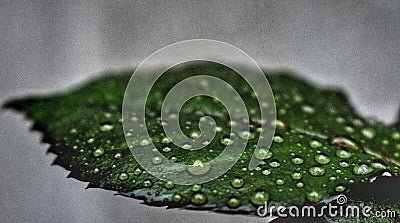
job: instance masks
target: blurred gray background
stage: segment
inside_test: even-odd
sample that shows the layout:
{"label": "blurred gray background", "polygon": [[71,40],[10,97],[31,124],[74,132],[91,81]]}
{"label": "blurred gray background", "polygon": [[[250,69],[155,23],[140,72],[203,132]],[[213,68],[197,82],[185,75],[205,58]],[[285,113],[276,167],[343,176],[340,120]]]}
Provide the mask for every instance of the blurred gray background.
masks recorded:
{"label": "blurred gray background", "polygon": [[[29,94],[46,93],[67,89],[95,76],[104,70],[134,67],[154,51],[169,44],[186,39],[207,38],[223,41],[234,45],[248,53],[262,66],[272,69],[290,69],[318,84],[343,88],[360,114],[388,123],[393,122],[399,109],[400,93],[400,2],[383,0],[369,1],[191,1],[174,2],[130,1],[0,1],[0,74],[0,103],[11,97]],[[0,115],[0,218],[2,222],[200,222],[267,222],[262,219],[192,211],[170,210],[142,205],[137,200],[114,196],[112,192],[96,189],[85,190],[86,183],[66,178],[68,172],[57,166],[49,167],[55,156],[45,154],[47,145],[40,143],[40,133],[27,131],[32,124],[17,113],[2,110]]]}

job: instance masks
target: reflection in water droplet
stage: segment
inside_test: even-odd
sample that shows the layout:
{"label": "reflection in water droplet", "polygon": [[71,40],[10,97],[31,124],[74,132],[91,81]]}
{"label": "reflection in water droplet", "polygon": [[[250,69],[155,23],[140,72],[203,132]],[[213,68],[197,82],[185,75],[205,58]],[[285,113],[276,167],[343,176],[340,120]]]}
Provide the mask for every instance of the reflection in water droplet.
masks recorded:
{"label": "reflection in water droplet", "polygon": [[228,201],[228,206],[232,207],[230,208],[235,208],[239,206],[240,204],[240,203],[239,199],[235,198],[230,198]]}
{"label": "reflection in water droplet", "polygon": [[156,165],[158,165],[162,163],[162,159],[160,157],[156,156],[152,158],[152,163]]}
{"label": "reflection in water droplet", "polygon": [[335,187],[335,191],[340,192],[342,192],[346,189],[344,185],[339,185]]}
{"label": "reflection in water droplet", "polygon": [[318,148],[322,146],[322,142],[321,144],[320,142],[316,140],[313,140],[309,142],[309,145],[313,148]]}
{"label": "reflection in water droplet", "polygon": [[225,138],[222,138],[220,142],[224,145],[232,145],[233,144],[233,140],[232,140],[229,138],[223,137]]}
{"label": "reflection in water droplet", "polygon": [[241,178],[233,178],[235,179],[231,180],[231,185],[235,188],[241,188],[244,184],[244,180]]}
{"label": "reflection in water droplet", "polygon": [[164,186],[166,187],[164,188],[170,189],[174,188],[174,183],[169,181],[167,182],[166,182]]}
{"label": "reflection in water droplet", "polygon": [[379,160],[374,160],[374,161],[371,165],[373,168],[378,169],[385,169],[387,168],[384,163],[383,161]]}
{"label": "reflection in water droplet", "polygon": [[315,161],[321,164],[328,164],[330,162],[330,158],[328,156],[321,154],[317,154],[315,157]]}
{"label": "reflection in water droplet", "polygon": [[201,205],[205,203],[206,203],[207,199],[206,195],[202,193],[198,193],[196,194],[192,197],[191,202],[196,205]]}
{"label": "reflection in water droplet", "polygon": [[[257,159],[265,159],[263,158],[267,159],[271,157],[272,155],[272,153],[271,152],[266,150],[266,149],[261,148],[257,148],[256,150],[255,148],[254,155]],[[268,156],[270,157],[267,157]]]}
{"label": "reflection in water droplet", "polygon": [[359,150],[359,146],[356,143],[349,139],[344,137],[338,137],[334,138],[331,142],[333,145],[337,145],[341,147],[350,148],[350,149]]}
{"label": "reflection in water droplet", "polygon": [[100,125],[100,130],[103,131],[109,131],[113,129],[113,126],[109,124],[105,124],[101,126]]}
{"label": "reflection in water droplet", "polygon": [[150,143],[150,141],[146,139],[142,139],[139,144],[142,146],[148,146]]}
{"label": "reflection in water droplet", "polygon": [[275,183],[277,184],[275,185],[282,185],[286,182],[282,179],[277,179]]}
{"label": "reflection in water droplet", "polygon": [[195,175],[202,175],[207,173],[210,169],[210,164],[209,162],[203,163],[202,161],[198,160],[197,160],[191,165],[187,166],[187,171],[192,174]]}
{"label": "reflection in water droplet", "polygon": [[143,182],[143,186],[146,187],[151,187],[153,184],[151,180],[144,180]]}
{"label": "reflection in water droplet", "polygon": [[321,194],[316,191],[312,191],[308,193],[307,194],[307,199],[312,202],[318,202],[322,200],[322,194]]}
{"label": "reflection in water droplet", "polygon": [[321,176],[325,174],[325,170],[321,167],[319,166],[313,166],[309,168],[309,173],[314,176]]}
{"label": "reflection in water droplet", "polygon": [[374,138],[375,134],[374,130],[370,129],[364,129],[362,130],[361,131],[362,135],[367,138],[370,139]]}
{"label": "reflection in water droplet", "polygon": [[280,166],[280,162],[277,160],[273,160],[269,162],[269,166],[276,168]]}
{"label": "reflection in water droplet", "polygon": [[264,191],[259,191],[255,193],[251,196],[251,198],[250,199],[253,204],[256,205],[260,206],[265,204],[265,202],[269,200],[269,194]]}
{"label": "reflection in water droplet", "polygon": [[371,173],[373,170],[374,169],[365,164],[360,164],[362,165],[358,165],[354,166],[353,171],[354,174],[357,175],[363,175]]}
{"label": "reflection in water droplet", "polygon": [[296,157],[293,157],[291,161],[292,161],[293,164],[299,165],[303,163],[304,162],[303,158],[299,156],[294,156]]}
{"label": "reflection in water droplet", "polygon": [[263,171],[262,169],[262,174],[267,176],[271,174],[271,171],[268,169],[264,169]]}
{"label": "reflection in water droplet", "polygon": [[296,179],[297,180],[302,178],[302,174],[299,172],[295,172],[291,174],[292,179]]}
{"label": "reflection in water droplet", "polygon": [[128,179],[129,177],[130,176],[126,173],[121,173],[119,176],[119,180],[124,181]]}
{"label": "reflection in water droplet", "polygon": [[351,153],[347,151],[342,149],[338,149],[337,151],[336,149],[336,153],[337,157],[345,159],[351,158],[352,157],[352,153]]}
{"label": "reflection in water droplet", "polygon": [[93,151],[93,155],[94,157],[98,157],[104,154],[104,149],[100,147],[101,148],[98,148]]}

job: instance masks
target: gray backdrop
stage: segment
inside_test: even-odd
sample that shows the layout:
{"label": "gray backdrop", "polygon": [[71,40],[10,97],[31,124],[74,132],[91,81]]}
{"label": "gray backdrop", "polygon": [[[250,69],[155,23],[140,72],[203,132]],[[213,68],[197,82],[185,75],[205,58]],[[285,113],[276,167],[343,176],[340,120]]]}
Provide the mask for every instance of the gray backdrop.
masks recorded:
{"label": "gray backdrop", "polygon": [[[318,84],[340,87],[346,91],[360,113],[387,123],[393,122],[399,108],[400,96],[400,2],[380,0],[374,1],[238,1],[184,1],[180,2],[98,1],[6,1],[0,2],[0,64],[1,74],[0,78],[1,104],[9,97],[30,94],[52,92],[69,88],[98,75],[98,71],[133,67],[157,49],[181,40],[196,38],[208,38],[224,41],[240,48],[256,59],[260,65],[273,69],[279,68],[290,69]],[[95,189],[84,190],[86,183],[65,178],[68,172],[57,166],[49,167],[55,156],[44,154],[48,146],[40,143],[40,133],[27,131],[32,124],[21,116],[9,111],[0,111],[0,222],[127,222],[152,221],[173,222],[266,222],[262,219],[192,211],[172,210],[141,205],[139,201],[116,196],[112,192]]]}

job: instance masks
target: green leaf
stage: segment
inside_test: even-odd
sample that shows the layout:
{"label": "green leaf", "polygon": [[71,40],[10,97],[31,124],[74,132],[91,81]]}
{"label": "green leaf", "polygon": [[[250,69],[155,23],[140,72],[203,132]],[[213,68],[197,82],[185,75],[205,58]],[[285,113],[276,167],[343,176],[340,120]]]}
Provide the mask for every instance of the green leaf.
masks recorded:
{"label": "green leaf", "polygon": [[206,148],[188,153],[163,139],[163,130],[159,116],[162,99],[170,88],[179,81],[190,76],[204,74],[218,77],[227,81],[246,99],[246,105],[249,110],[254,138],[250,140],[242,157],[225,175],[204,184],[191,186],[177,185],[159,180],[141,169],[127,147],[121,125],[121,107],[125,89],[132,72],[110,73],[79,88],[59,94],[26,98],[11,101],[4,106],[15,109],[24,113],[35,122],[34,129],[43,132],[43,141],[51,145],[48,151],[58,155],[54,163],[71,171],[70,176],[80,180],[89,182],[89,187],[95,187],[118,191],[121,195],[145,200],[145,204],[193,209],[209,209],[222,212],[252,213],[268,199],[269,205],[299,205],[319,202],[346,191],[346,185],[366,181],[383,172],[389,172],[393,175],[398,175],[400,163],[400,132],[394,128],[359,117],[342,92],[337,90],[319,88],[286,72],[265,72],[274,92],[278,117],[276,135],[268,155],[256,169],[251,171],[247,168],[253,152],[262,153],[262,148],[254,148],[259,135],[259,114],[258,105],[252,95],[248,85],[231,70],[221,65],[200,63],[179,65],[166,72],[156,84],[151,93],[147,105],[150,122],[146,123],[152,132],[153,143],[163,155],[176,162],[192,165],[195,160],[208,161],[216,157],[224,148],[223,137],[229,134],[229,121],[222,105],[206,97],[195,98],[185,104],[180,113],[182,128],[187,135],[197,131],[199,118],[205,114],[213,117],[222,130]]}

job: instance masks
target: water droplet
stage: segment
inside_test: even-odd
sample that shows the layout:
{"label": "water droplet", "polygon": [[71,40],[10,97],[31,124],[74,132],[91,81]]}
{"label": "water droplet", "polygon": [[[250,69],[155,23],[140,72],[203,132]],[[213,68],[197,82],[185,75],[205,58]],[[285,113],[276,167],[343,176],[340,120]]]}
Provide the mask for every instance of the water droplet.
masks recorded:
{"label": "water droplet", "polygon": [[280,166],[280,162],[277,160],[273,160],[269,162],[269,166],[276,168]]}
{"label": "water droplet", "polygon": [[339,185],[335,187],[335,191],[338,192],[342,192],[346,189],[344,185]]}
{"label": "water droplet", "polygon": [[351,126],[347,126],[343,128],[345,129],[344,130],[348,133],[354,133],[355,132],[354,128],[350,127]]}
{"label": "water droplet", "polygon": [[353,171],[354,174],[357,175],[365,175],[371,173],[373,170],[374,169],[365,164],[360,164],[362,165],[358,165],[354,166]]}
{"label": "water droplet", "polygon": [[190,132],[190,137],[194,139],[196,139],[200,137],[200,133],[196,131],[195,131],[191,133]]}
{"label": "water droplet", "polygon": [[297,182],[296,184],[296,187],[300,188],[304,187],[304,183],[300,181],[301,182]]}
{"label": "water droplet", "polygon": [[302,178],[302,174],[299,172],[295,172],[291,174],[292,179],[296,179],[297,180]]}
{"label": "water droplet", "polygon": [[153,184],[151,180],[144,180],[143,182],[143,186],[149,188],[147,187],[151,187]]}
{"label": "water droplet", "polygon": [[330,158],[328,156],[321,154],[317,154],[315,157],[315,161],[321,164],[328,164],[330,162]]}
{"label": "water droplet", "polygon": [[142,170],[138,168],[136,168],[133,173],[135,174],[133,175],[140,176],[142,174]]}
{"label": "water droplet", "polygon": [[72,134],[76,134],[77,133],[77,129],[73,128],[70,130],[71,135]]}
{"label": "water droplet", "polygon": [[229,138],[223,137],[225,138],[222,138],[220,142],[224,145],[232,145],[233,144],[233,140],[232,140]]}
{"label": "water droplet", "polygon": [[142,139],[139,144],[141,146],[148,146],[150,143],[150,141],[146,139]]}
{"label": "water droplet", "polygon": [[98,157],[104,154],[104,149],[100,147],[101,148],[98,148],[93,151],[93,155],[94,157]]}
{"label": "water droplet", "polygon": [[209,162],[205,163],[199,160],[197,160],[191,165],[187,166],[187,168],[188,172],[194,175],[202,175],[207,173],[210,169],[210,164]]}
{"label": "water droplet", "polygon": [[277,184],[275,185],[282,185],[286,182],[282,179],[277,179],[275,183]]}
{"label": "water droplet", "polygon": [[87,141],[88,144],[92,144],[95,140],[94,138],[89,138]]}
{"label": "water droplet", "polygon": [[178,194],[174,194],[172,198],[173,201],[176,202],[180,202],[182,200],[182,196]]}
{"label": "water droplet", "polygon": [[162,159],[163,158],[156,156],[152,158],[152,162],[154,165],[158,165],[162,163]]}
{"label": "water droplet", "polygon": [[316,110],[312,107],[307,105],[303,105],[305,106],[302,106],[302,111],[309,114],[313,114],[315,111]]}
{"label": "water droplet", "polygon": [[287,127],[286,123],[281,120],[275,120],[273,123],[274,126],[275,124],[276,129],[283,130],[287,128]]}
{"label": "water droplet", "polygon": [[206,203],[207,199],[206,195],[201,193],[198,193],[196,194],[192,197],[191,202],[196,205],[201,205],[205,203]]}
{"label": "water droplet", "polygon": [[335,181],[336,179],[336,177],[334,176],[332,176],[328,179],[331,181]]}
{"label": "water droplet", "polygon": [[93,171],[94,174],[98,173],[100,170],[97,168],[96,167]]}
{"label": "water droplet", "polygon": [[217,132],[222,132],[223,128],[222,130],[222,127],[216,127],[215,130]]}
{"label": "water droplet", "polygon": [[344,123],[345,121],[345,119],[341,117],[337,117],[336,120],[336,122],[340,123]]}
{"label": "water droplet", "polygon": [[292,161],[293,164],[299,165],[303,163],[304,161],[304,159],[303,158],[299,156],[294,156],[296,157],[293,157],[291,161]]}
{"label": "water droplet", "polygon": [[262,174],[267,176],[271,174],[271,171],[268,169],[264,169],[263,171],[262,169]]}
{"label": "water droplet", "polygon": [[308,193],[307,194],[307,199],[312,202],[318,202],[322,200],[322,194],[321,194],[316,191],[312,191]]}
{"label": "water droplet", "polygon": [[110,124],[105,124],[101,126],[100,125],[100,130],[103,131],[109,131],[113,129],[113,126]]}
{"label": "water droplet", "polygon": [[254,139],[255,137],[256,136],[252,133],[248,131],[240,131],[238,134],[239,137],[243,139]]}
{"label": "water droplet", "polygon": [[348,148],[356,150],[359,150],[359,146],[354,142],[351,140],[344,137],[338,137],[334,138],[331,142],[333,145],[337,145],[341,147]]}
{"label": "water droplet", "polygon": [[325,174],[325,170],[321,167],[319,166],[313,166],[309,168],[309,173],[314,176],[321,176]]}
{"label": "water droplet", "polygon": [[[265,149],[261,148],[257,148],[256,150],[255,148],[254,155],[257,159],[265,159],[263,158],[267,159],[271,157],[272,155],[273,154]],[[270,157],[267,157],[268,156]]]}
{"label": "water droplet", "polygon": [[281,143],[285,141],[284,140],[281,136],[274,136],[273,141],[277,143]]}
{"label": "water droplet", "polygon": [[171,162],[177,162],[178,158],[177,160],[177,157],[173,156],[175,157],[171,157],[170,161],[171,159]]}
{"label": "water droplet", "polygon": [[379,160],[374,160],[374,162],[370,165],[374,168],[377,169],[386,169],[386,167],[383,161]]}
{"label": "water droplet", "polygon": [[161,143],[166,144],[170,143],[172,141],[167,137],[165,137],[161,139]]}
{"label": "water droplet", "polygon": [[338,149],[337,151],[336,149],[336,153],[337,157],[345,159],[351,158],[352,157],[352,153],[351,153],[347,151],[342,149]]}
{"label": "water droplet", "polygon": [[235,178],[231,180],[231,185],[235,188],[241,188],[244,184],[244,180],[241,178]]}
{"label": "water droplet", "polygon": [[174,183],[169,181],[164,184],[165,188],[170,189],[174,188]]}
{"label": "water droplet", "polygon": [[316,140],[313,140],[309,142],[309,145],[313,148],[318,148],[322,146],[322,142],[321,144],[320,142]]}
{"label": "water droplet", "polygon": [[342,167],[348,167],[350,165],[348,161],[344,160],[340,162],[339,161],[339,165]]}
{"label": "water droplet", "polygon": [[250,201],[251,199],[251,202],[255,205],[260,206],[265,204],[265,202],[269,200],[269,194],[264,191],[259,191],[255,193],[251,196]]}
{"label": "water droplet", "polygon": [[130,176],[126,173],[121,173],[119,176],[119,180],[124,181],[128,179],[129,177]]}
{"label": "water droplet", "polygon": [[192,148],[192,145],[188,143],[184,143],[182,146],[182,148],[188,150]]}
{"label": "water droplet", "polygon": [[122,157],[122,154],[120,153],[116,153],[114,156],[115,159],[118,159]]}
{"label": "water droplet", "polygon": [[196,184],[194,185],[193,185],[191,190],[195,192],[197,192],[197,191],[201,190],[201,185],[197,184]]}
{"label": "water droplet", "polygon": [[399,140],[400,138],[400,133],[398,132],[393,132],[391,135],[392,139],[397,140]]}
{"label": "water droplet", "polygon": [[230,198],[228,201],[228,206],[232,207],[230,208],[235,208],[239,206],[240,204],[240,203],[239,199],[235,198]]}
{"label": "water droplet", "polygon": [[364,129],[362,130],[361,131],[362,135],[367,138],[370,139],[374,138],[375,134],[374,130],[370,129]]}
{"label": "water droplet", "polygon": [[391,173],[386,171],[387,172],[383,172],[382,175],[382,177],[392,177],[392,174]]}

